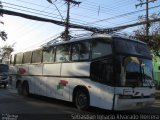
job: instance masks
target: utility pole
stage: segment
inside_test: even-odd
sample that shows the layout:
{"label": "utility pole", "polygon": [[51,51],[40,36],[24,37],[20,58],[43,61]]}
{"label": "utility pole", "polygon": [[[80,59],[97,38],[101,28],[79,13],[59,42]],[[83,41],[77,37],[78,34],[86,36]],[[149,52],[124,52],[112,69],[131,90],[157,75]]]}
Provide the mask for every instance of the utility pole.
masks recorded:
{"label": "utility pole", "polygon": [[148,2],[150,1],[146,0],[146,36],[148,41],[149,31],[149,23],[148,20],[149,22],[148,13],[148,5],[149,7]]}
{"label": "utility pole", "polygon": [[[71,3],[75,5],[78,5],[78,7],[81,2],[78,2],[74,0],[63,0],[66,2],[67,6],[67,14],[65,22],[65,30],[62,34],[61,37],[66,41],[68,41],[70,39],[69,30],[69,21],[70,15],[69,17],[70,13],[70,7]],[[47,0],[47,1],[55,6],[60,15],[63,21],[63,17],[60,12],[56,5],[51,1],[53,0]]]}
{"label": "utility pole", "polygon": [[65,36],[64,36],[66,41],[70,40],[69,39],[69,20],[70,16],[69,18],[70,10],[70,1],[68,0],[67,3],[67,15],[65,23]]}
{"label": "utility pole", "polygon": [[146,35],[145,33],[146,37],[147,41],[148,40],[149,34],[149,25],[150,27],[149,22],[149,12],[148,7],[149,9],[149,3],[152,2],[157,1],[155,0],[146,0],[146,2],[142,2],[145,0],[139,0],[141,3],[135,5],[137,9],[138,6],[142,7],[145,3],[146,5],[146,26],[145,31],[146,29]]}
{"label": "utility pole", "polygon": [[78,2],[74,0],[64,0],[67,4],[67,15],[65,23],[65,27],[64,36],[65,41],[68,41],[70,39],[69,30],[69,23],[70,15],[69,17],[70,13],[70,5],[71,3],[75,5],[78,5],[82,2]]}

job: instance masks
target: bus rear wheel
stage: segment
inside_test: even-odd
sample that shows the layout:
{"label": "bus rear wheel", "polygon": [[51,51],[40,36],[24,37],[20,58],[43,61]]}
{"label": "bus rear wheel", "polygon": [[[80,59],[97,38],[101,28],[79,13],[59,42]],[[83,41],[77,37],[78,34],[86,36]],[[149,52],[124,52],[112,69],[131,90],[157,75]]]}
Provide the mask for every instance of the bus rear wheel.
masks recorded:
{"label": "bus rear wheel", "polygon": [[8,87],[7,86],[7,84],[4,84],[4,88]]}
{"label": "bus rear wheel", "polygon": [[17,87],[17,91],[19,95],[22,95],[22,87],[21,83],[18,83]]}
{"label": "bus rear wheel", "polygon": [[28,83],[24,82],[26,83],[23,84],[22,91],[23,96],[27,96],[25,97],[29,96],[29,87]]}
{"label": "bus rear wheel", "polygon": [[78,109],[83,110],[87,110],[89,107],[89,95],[87,90],[83,89],[78,89],[76,93],[75,100],[75,104]]}

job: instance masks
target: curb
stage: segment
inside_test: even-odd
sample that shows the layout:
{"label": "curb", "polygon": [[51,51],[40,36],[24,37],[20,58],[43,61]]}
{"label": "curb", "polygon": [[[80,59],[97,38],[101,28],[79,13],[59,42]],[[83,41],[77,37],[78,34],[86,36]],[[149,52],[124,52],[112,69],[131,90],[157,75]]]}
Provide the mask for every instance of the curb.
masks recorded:
{"label": "curb", "polygon": [[13,93],[17,93],[17,90],[12,88],[8,88],[9,92]]}
{"label": "curb", "polygon": [[155,97],[156,99],[160,99],[160,91],[157,90],[155,93]]}

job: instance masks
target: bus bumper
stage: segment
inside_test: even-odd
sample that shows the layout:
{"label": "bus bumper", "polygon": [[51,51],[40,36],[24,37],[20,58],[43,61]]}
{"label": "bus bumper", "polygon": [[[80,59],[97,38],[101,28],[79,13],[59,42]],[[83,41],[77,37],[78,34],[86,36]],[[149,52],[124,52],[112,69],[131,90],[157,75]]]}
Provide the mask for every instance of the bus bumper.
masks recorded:
{"label": "bus bumper", "polygon": [[116,97],[114,106],[114,110],[123,110],[138,109],[148,107],[152,105],[153,105],[154,101],[155,103],[155,98],[145,98],[141,99],[143,98],[139,99],[118,99],[118,97]]}

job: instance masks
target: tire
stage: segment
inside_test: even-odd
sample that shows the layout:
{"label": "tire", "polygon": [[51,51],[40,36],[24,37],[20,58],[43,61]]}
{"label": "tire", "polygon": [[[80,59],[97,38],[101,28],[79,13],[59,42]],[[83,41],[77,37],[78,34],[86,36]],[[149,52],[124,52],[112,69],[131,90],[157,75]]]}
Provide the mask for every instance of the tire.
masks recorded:
{"label": "tire", "polygon": [[28,97],[29,95],[29,87],[28,83],[24,83],[23,88],[22,86],[22,90],[23,94],[22,92],[23,96]]}
{"label": "tire", "polygon": [[75,99],[74,103],[75,102],[76,107],[80,110],[87,110],[89,107],[90,103],[89,94],[87,90],[83,89],[78,89],[76,93]]}
{"label": "tire", "polygon": [[21,83],[18,83],[17,88],[17,93],[20,95],[22,95],[22,87]]}
{"label": "tire", "polygon": [[4,84],[4,88],[8,87],[7,86],[7,84]]}

